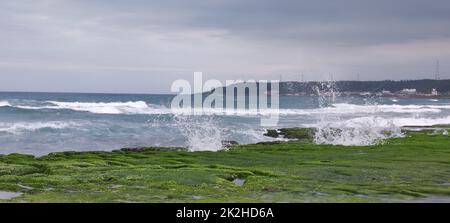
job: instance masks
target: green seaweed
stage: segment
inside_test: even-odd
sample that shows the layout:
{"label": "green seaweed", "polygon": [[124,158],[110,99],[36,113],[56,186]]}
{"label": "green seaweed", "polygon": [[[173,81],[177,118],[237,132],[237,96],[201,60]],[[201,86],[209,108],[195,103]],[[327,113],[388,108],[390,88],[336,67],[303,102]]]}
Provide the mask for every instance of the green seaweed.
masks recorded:
{"label": "green seaweed", "polygon": [[[181,148],[152,148],[126,149],[109,152],[68,152],[54,153],[41,157],[34,157],[29,155],[13,154],[0,156],[0,191],[11,191],[24,193],[20,196],[3,202],[391,202],[415,200],[430,196],[450,197],[450,139],[446,135],[423,132],[408,132],[405,137],[389,139],[383,145],[363,146],[316,145],[309,140],[297,140],[285,142],[236,145],[225,151],[211,152],[189,152]],[[311,129],[282,130],[284,136],[304,139],[311,136]],[[245,179],[245,184],[238,186],[232,182],[236,179]]]}

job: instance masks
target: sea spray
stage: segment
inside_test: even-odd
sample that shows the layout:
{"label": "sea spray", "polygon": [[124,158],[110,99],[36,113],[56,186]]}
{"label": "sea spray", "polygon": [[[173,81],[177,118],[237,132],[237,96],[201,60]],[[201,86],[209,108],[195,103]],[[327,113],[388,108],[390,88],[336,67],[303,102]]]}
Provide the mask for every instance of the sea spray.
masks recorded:
{"label": "sea spray", "polygon": [[352,146],[360,146],[378,144],[389,138],[402,136],[401,129],[399,126],[395,125],[392,120],[388,120],[378,117],[363,117],[359,118],[356,118],[343,121],[324,123],[319,123],[317,127],[317,131],[315,135],[315,142],[318,144],[328,144]]}
{"label": "sea spray", "polygon": [[219,124],[217,120],[213,116],[209,116],[181,115],[174,115],[173,119],[176,125],[182,134],[186,139],[188,149],[192,151],[217,151],[223,149],[223,145],[222,143],[224,138],[223,131],[219,128]]}
{"label": "sea spray", "polygon": [[[354,145],[359,146],[376,144],[382,142],[384,139],[397,136],[401,136],[401,130],[399,126],[395,125],[393,121],[385,121],[387,120],[375,116],[354,118],[350,119],[344,119],[340,116],[337,116],[336,113],[323,113],[319,115],[319,122],[315,124],[316,132],[314,138],[315,143],[320,144],[349,145]],[[340,94],[334,83],[327,82],[315,87],[314,89],[317,95],[319,108],[333,108],[338,109],[343,107],[334,105],[336,95]],[[379,111],[377,104],[373,98],[368,99],[370,100],[365,100],[366,104],[370,106],[374,111]],[[349,110],[348,105],[346,110]]]}
{"label": "sea spray", "polygon": [[316,94],[318,100],[318,104],[319,108],[327,107],[327,106],[331,105],[335,102],[336,98],[336,97],[339,93],[339,91],[335,83],[336,82],[329,81],[327,82],[321,82],[320,85],[313,86],[313,90]]}

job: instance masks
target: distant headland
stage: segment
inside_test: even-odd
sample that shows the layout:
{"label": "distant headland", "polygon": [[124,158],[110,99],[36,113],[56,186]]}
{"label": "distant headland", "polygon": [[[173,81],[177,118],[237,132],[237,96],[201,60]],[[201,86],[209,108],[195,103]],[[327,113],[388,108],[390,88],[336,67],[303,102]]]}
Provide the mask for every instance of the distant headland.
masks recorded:
{"label": "distant headland", "polygon": [[[395,81],[391,80],[375,81],[310,81],[306,82],[294,81],[288,81],[280,82],[278,92],[279,96],[317,96],[319,90],[321,95],[333,94],[337,96],[354,96],[371,97],[369,96],[386,97],[413,98],[450,98],[450,79],[437,80],[427,79],[422,79],[420,80],[405,80]],[[257,93],[244,90],[250,82],[244,82],[215,89],[222,89],[224,96],[225,96],[226,89],[236,87],[242,90],[240,91],[235,90],[235,94],[243,94],[247,95]],[[213,91],[203,91],[204,96],[209,95]],[[270,86],[267,94],[271,94]],[[256,82],[258,90],[260,83]],[[237,87],[240,85],[246,85],[244,86]]]}
{"label": "distant headland", "polygon": [[[441,80],[423,79],[421,80],[408,80],[394,81],[390,80],[378,81],[338,81],[332,82],[333,87],[340,95],[351,96],[353,95],[358,96],[384,96],[407,97],[430,97],[434,98],[441,97],[450,98],[450,79]],[[310,82],[302,82],[289,81],[285,82],[280,82],[279,94],[285,96],[292,95],[303,96],[316,94],[315,90],[315,86],[319,86],[323,84],[323,82],[318,82],[314,81]]]}

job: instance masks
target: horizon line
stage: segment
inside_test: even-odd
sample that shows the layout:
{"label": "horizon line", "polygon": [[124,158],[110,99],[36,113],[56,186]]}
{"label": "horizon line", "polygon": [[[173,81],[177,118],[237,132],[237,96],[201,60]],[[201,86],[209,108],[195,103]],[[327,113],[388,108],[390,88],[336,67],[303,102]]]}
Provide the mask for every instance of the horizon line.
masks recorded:
{"label": "horizon line", "polygon": [[[0,93],[45,93],[68,94],[114,94],[145,95],[177,95],[177,93],[168,92],[166,93],[157,92],[153,93],[149,92],[99,92],[77,91],[43,91],[35,90],[31,91],[21,90],[0,90]],[[423,80],[430,81],[450,81],[450,79],[411,79],[395,80],[391,80],[388,79],[384,80],[346,80],[324,81],[306,81],[292,80],[280,81],[279,83],[297,82],[301,83],[324,82],[374,82],[391,81],[395,82],[408,81],[425,81]]]}

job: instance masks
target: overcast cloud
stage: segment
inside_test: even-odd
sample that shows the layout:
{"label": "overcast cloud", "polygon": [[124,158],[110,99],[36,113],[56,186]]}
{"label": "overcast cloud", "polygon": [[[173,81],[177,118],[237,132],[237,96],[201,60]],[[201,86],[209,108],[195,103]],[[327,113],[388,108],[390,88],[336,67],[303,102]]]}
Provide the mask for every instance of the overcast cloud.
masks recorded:
{"label": "overcast cloud", "polygon": [[302,72],[306,80],[326,80],[332,72],[335,80],[351,80],[356,78],[357,72],[365,80],[433,78],[436,60],[440,60],[442,78],[449,78],[450,40],[450,0],[398,0],[394,1],[382,0],[321,0],[309,1],[291,0],[287,1],[249,0],[210,0],[206,1],[168,0],[104,0],[90,1],[60,0],[13,0],[0,2],[0,90],[96,92],[140,92],[163,93],[169,91],[172,81],[181,78],[190,80],[194,71],[203,71],[207,78],[228,79],[276,79],[283,74],[283,80],[298,80]]}

